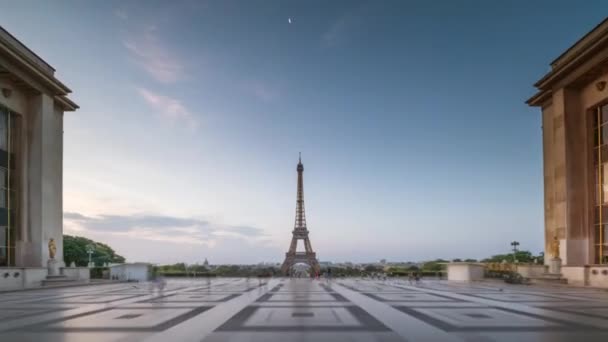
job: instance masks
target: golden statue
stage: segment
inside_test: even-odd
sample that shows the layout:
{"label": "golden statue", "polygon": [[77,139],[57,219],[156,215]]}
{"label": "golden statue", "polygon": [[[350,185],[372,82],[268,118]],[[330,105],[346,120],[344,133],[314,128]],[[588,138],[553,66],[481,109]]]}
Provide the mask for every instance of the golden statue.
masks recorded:
{"label": "golden statue", "polygon": [[560,243],[557,237],[558,236],[554,236],[553,240],[551,243],[551,253],[553,258],[559,258],[560,256]]}
{"label": "golden statue", "polygon": [[54,259],[56,252],[56,246],[55,242],[53,238],[52,237],[49,241],[48,246],[49,251],[49,255],[50,259]]}

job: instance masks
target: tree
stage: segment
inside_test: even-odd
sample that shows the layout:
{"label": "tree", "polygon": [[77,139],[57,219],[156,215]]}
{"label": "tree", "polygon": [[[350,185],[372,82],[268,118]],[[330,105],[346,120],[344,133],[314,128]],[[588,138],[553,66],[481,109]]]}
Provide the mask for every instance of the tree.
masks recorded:
{"label": "tree", "polygon": [[514,259],[521,263],[533,263],[535,258],[530,251],[519,251],[510,254],[499,254],[483,260],[483,262],[488,262],[499,263],[505,260],[509,262]]}
{"label": "tree", "polygon": [[445,267],[444,263],[447,263],[448,261],[441,259],[435,259],[437,260],[427,262],[423,264],[422,269],[424,271],[440,271],[444,269]]}
{"label": "tree", "polygon": [[88,265],[89,257],[86,251],[86,246],[91,244],[94,248],[94,251],[92,255],[92,260],[96,266],[101,266],[107,263],[125,263],[125,258],[117,254],[112,248],[105,244],[94,241],[83,237],[64,235],[63,237],[64,253],[64,260],[67,265],[71,264],[73,262],[78,266],[84,267]]}
{"label": "tree", "polygon": [[198,264],[190,265],[189,265],[188,269],[190,272],[207,273],[209,270],[203,265],[201,265],[197,263]]}
{"label": "tree", "polygon": [[383,268],[378,266],[372,265],[371,264],[366,266],[365,265],[364,271],[368,273],[378,273],[383,271]]}

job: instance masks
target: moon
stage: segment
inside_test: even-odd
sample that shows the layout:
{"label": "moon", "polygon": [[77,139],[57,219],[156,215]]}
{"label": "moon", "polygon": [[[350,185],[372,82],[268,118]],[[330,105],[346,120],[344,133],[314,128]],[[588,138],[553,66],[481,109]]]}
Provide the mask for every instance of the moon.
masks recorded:
{"label": "moon", "polygon": [[290,18],[288,18],[288,23],[291,24],[292,23],[292,19]]}

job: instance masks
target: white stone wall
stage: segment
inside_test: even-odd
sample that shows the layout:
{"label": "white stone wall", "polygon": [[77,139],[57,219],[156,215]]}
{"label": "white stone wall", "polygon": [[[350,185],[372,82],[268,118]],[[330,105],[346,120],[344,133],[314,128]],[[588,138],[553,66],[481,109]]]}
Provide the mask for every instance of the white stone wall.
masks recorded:
{"label": "white stone wall", "polygon": [[17,290],[27,288],[31,288],[40,287],[42,282],[47,276],[47,268],[30,268],[8,267],[0,268],[0,291],[13,290]]}
{"label": "white stone wall", "polygon": [[17,268],[0,268],[0,290],[10,290],[19,289],[23,288],[24,280],[24,273],[23,269]]}
{"label": "white stone wall", "polygon": [[81,281],[89,281],[90,279],[90,269],[86,267],[62,267],[60,271],[62,276],[63,275],[70,279]]}
{"label": "white stone wall", "polygon": [[455,281],[469,281],[480,280],[484,278],[484,273],[485,267],[483,264],[469,263],[448,263],[447,266],[448,280]]}
{"label": "white stone wall", "polygon": [[599,287],[608,288],[608,265],[595,265],[589,266],[588,275],[588,285],[594,287]]}
{"label": "white stone wall", "polygon": [[567,279],[569,284],[573,285],[582,286],[587,285],[588,280],[587,272],[588,274],[588,268],[584,266],[562,266],[561,271],[562,277]]}
{"label": "white stone wall", "polygon": [[543,274],[547,272],[547,267],[544,265],[517,265],[517,273],[519,273],[522,277],[529,278],[534,278],[542,276]]}
{"label": "white stone wall", "polygon": [[126,281],[126,280],[147,281],[148,279],[148,270],[149,266],[146,264],[124,264],[118,265],[110,266],[110,279],[116,279]]}

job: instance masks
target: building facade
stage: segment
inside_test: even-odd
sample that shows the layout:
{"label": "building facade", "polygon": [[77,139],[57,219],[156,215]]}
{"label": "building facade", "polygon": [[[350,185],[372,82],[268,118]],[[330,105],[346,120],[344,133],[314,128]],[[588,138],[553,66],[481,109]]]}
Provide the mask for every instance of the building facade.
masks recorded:
{"label": "building facade", "polygon": [[76,110],[78,106],[66,97],[71,91],[54,76],[55,70],[33,52],[6,31],[0,26],[0,267],[46,267],[49,257],[49,243],[52,239],[56,249],[55,261],[63,262],[62,224],[62,167],[63,145],[63,112]]}
{"label": "building facade", "polygon": [[568,267],[607,266],[608,260],[608,20],[605,20],[551,63],[551,70],[534,85],[539,91],[526,103],[541,109],[542,115],[544,183],[545,251],[546,264],[552,256],[554,238],[559,241],[559,255],[568,274]]}

